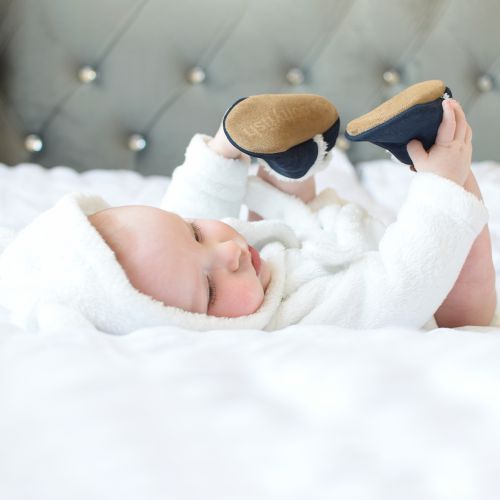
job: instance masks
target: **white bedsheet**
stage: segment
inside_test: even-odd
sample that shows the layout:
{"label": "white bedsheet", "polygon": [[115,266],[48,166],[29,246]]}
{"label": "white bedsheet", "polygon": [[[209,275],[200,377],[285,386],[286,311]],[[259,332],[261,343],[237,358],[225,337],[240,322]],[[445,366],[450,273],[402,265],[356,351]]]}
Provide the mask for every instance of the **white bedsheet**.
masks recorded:
{"label": "white bedsheet", "polygon": [[[150,328],[120,338],[83,330],[43,336],[25,334],[9,323],[5,311],[0,311],[0,500],[119,499],[227,500],[252,499],[314,500],[319,499],[466,499],[497,500],[500,496],[500,328],[438,329],[426,332],[408,329],[350,330],[333,327],[290,327],[279,332],[237,331],[190,332],[173,328]],[[9,169],[0,165],[0,225],[19,228],[68,191],[85,189],[101,194],[113,204],[158,204],[168,181],[165,177],[144,178],[132,172],[91,171],[80,175],[64,167],[48,170],[32,164]],[[322,175],[322,186],[333,178],[341,195],[359,202],[389,222],[402,201],[411,173],[390,162],[372,162],[361,167],[367,192],[357,182],[352,168],[344,156],[336,153],[334,167]],[[496,265],[500,257],[500,165],[487,163],[474,167],[490,212]]]}

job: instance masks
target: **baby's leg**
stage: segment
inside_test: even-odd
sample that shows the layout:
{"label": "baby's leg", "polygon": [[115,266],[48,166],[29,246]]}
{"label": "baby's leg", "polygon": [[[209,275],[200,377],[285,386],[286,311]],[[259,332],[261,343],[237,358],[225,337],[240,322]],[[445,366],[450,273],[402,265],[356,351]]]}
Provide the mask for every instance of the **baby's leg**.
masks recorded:
{"label": "baby's leg", "polygon": [[[486,225],[476,239],[470,251],[459,276],[453,288],[435,314],[435,318],[439,327],[454,327],[470,325],[486,326],[490,324],[494,314],[496,305],[495,271],[492,259],[492,252],[491,241],[488,226]],[[481,193],[475,178],[471,171],[463,188],[482,199]]]}

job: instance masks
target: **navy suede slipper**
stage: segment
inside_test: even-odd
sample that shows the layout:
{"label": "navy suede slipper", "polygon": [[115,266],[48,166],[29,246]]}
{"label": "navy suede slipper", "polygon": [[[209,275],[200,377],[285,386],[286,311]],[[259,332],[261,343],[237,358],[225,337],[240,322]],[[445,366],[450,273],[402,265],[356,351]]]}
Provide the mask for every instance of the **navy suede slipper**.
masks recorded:
{"label": "navy suede slipper", "polygon": [[346,129],[346,137],[354,142],[365,141],[370,142],[389,151],[400,161],[411,166],[412,162],[407,152],[407,144],[414,139],[420,140],[426,150],[430,149],[435,141],[443,113],[442,104],[443,99],[453,97],[450,90],[441,80],[429,80],[411,86],[363,116],[349,122]]}
{"label": "navy suede slipper", "polygon": [[265,169],[281,180],[289,181],[302,180],[326,166],[327,153],[333,148],[339,132],[340,120],[336,109],[326,98],[311,94],[263,94],[240,99],[231,106],[223,118],[223,129],[228,139],[236,148],[252,157],[259,158]]}

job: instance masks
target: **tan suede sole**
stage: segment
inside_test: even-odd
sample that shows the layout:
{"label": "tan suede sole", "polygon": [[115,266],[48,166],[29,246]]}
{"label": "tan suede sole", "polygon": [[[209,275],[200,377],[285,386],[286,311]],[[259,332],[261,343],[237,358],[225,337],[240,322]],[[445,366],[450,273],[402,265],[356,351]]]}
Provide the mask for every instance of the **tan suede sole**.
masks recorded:
{"label": "tan suede sole", "polygon": [[249,97],[235,105],[226,115],[224,125],[232,140],[242,148],[250,152],[269,154],[284,152],[296,145],[311,139],[316,135],[326,132],[338,119],[338,114],[336,109],[326,98],[311,94],[264,94]]}
{"label": "tan suede sole", "polygon": [[446,85],[440,80],[428,80],[411,86],[380,105],[371,111],[349,122],[346,128],[347,132],[352,136],[358,135],[367,131],[385,122],[415,105],[428,103],[442,96],[446,89]]}

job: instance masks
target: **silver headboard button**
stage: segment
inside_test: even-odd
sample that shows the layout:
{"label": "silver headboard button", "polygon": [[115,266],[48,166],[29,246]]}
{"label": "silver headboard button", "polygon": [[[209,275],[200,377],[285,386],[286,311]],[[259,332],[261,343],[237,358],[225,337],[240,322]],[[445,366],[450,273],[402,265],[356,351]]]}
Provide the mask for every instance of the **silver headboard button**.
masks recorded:
{"label": "silver headboard button", "polygon": [[304,71],[297,67],[291,67],[286,74],[286,79],[291,85],[296,86],[301,85],[305,80],[305,76]]}
{"label": "silver headboard button", "polygon": [[135,133],[131,135],[130,134],[128,141],[128,148],[133,152],[137,152],[141,151],[145,149],[147,145],[147,142],[145,138],[141,134]]}
{"label": "silver headboard button", "polygon": [[33,153],[40,152],[43,148],[43,142],[39,135],[34,134],[30,134],[25,137],[24,142],[24,146],[27,151],[31,153]]}
{"label": "silver headboard button", "polygon": [[204,82],[206,78],[206,74],[203,68],[202,68],[198,66],[193,66],[187,73],[187,81],[192,84],[200,84]]}
{"label": "silver headboard button", "polygon": [[90,83],[96,80],[97,76],[97,71],[92,67],[88,65],[81,67],[78,72],[78,79],[79,79],[81,83]]}
{"label": "silver headboard button", "polygon": [[491,76],[487,74],[483,74],[478,77],[476,81],[476,86],[479,91],[484,93],[489,92],[493,89],[494,85],[494,82],[492,77]]}
{"label": "silver headboard button", "polygon": [[334,146],[340,150],[345,152],[345,151],[349,150],[351,144],[350,143],[343,135],[339,135]]}
{"label": "silver headboard button", "polygon": [[401,72],[394,68],[390,68],[383,73],[382,77],[385,83],[392,86],[395,85],[399,84],[401,80]]}

